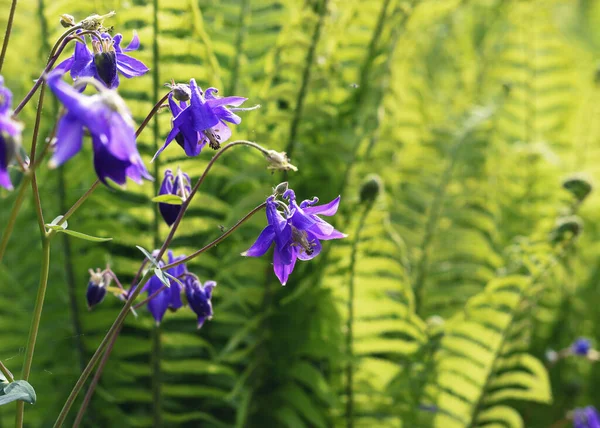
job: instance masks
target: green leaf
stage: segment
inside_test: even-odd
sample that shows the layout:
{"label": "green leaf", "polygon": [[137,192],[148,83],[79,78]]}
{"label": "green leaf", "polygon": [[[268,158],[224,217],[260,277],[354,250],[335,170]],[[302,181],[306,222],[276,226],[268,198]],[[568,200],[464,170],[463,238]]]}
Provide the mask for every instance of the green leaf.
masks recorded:
{"label": "green leaf", "polygon": [[26,381],[22,380],[18,380],[9,384],[4,388],[0,397],[0,406],[19,400],[26,402],[30,404],[35,404],[36,400],[36,394],[34,388]]}
{"label": "green leaf", "polygon": [[182,286],[184,285],[179,279],[172,275],[166,272],[164,272],[164,275],[168,278],[176,282],[180,285]]}
{"label": "green leaf", "polygon": [[[59,222],[63,217],[62,215],[58,216],[49,224],[51,225],[46,225],[46,227],[55,226],[57,226]],[[63,229],[67,229],[68,227],[68,223],[69,222],[65,221],[58,227],[61,227]]]}
{"label": "green leaf", "polygon": [[63,225],[59,226],[55,225],[47,225],[45,226],[60,233],[64,233],[75,237],[84,240],[95,242],[105,242],[110,241],[114,238],[107,238],[97,237],[74,231],[66,229],[62,229]]}
{"label": "green leaf", "polygon": [[170,287],[170,282],[163,271],[159,268],[157,266],[154,270],[155,275],[159,278],[159,279],[165,286]]}
{"label": "green leaf", "polygon": [[176,195],[168,194],[164,194],[166,195],[159,195],[153,198],[152,199],[153,202],[170,204],[171,205],[180,205],[184,204],[182,198]]}
{"label": "green leaf", "polygon": [[157,261],[156,260],[149,252],[142,247],[140,246],[136,246],[146,257],[155,267],[160,268]]}

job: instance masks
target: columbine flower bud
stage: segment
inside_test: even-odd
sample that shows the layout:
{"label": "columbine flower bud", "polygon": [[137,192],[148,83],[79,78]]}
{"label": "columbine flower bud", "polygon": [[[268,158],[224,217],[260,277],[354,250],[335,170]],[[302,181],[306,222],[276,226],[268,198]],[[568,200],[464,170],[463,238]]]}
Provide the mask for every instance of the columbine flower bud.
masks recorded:
{"label": "columbine flower bud", "polygon": [[290,170],[297,171],[297,167],[289,163],[289,160],[285,152],[278,152],[274,150],[266,150],[263,154],[269,163],[268,169],[288,171]]}
{"label": "columbine flower bud", "polygon": [[112,11],[104,15],[98,15],[96,14],[89,16],[82,21],[81,24],[83,30],[96,31],[102,28],[102,26],[104,19],[112,17],[116,14],[114,11]]}
{"label": "columbine flower bud", "polygon": [[573,354],[581,356],[587,356],[591,349],[592,349],[591,342],[589,339],[585,338],[579,338],[571,345],[570,349]]}
{"label": "columbine flower bud", "polygon": [[108,277],[98,269],[95,273],[92,269],[89,270],[90,276],[90,281],[89,279],[86,295],[88,307],[90,310],[96,305],[102,302],[106,294],[107,288],[110,282],[110,277]]}
{"label": "columbine flower bud", "polygon": [[566,179],[562,184],[563,188],[570,192],[579,202],[583,201],[592,191],[592,186],[590,182],[584,178],[579,176],[575,176]]}
{"label": "columbine flower bud", "polygon": [[75,20],[73,16],[68,14],[64,14],[60,16],[60,24],[65,28],[69,28],[75,26]]}
{"label": "columbine flower bud", "polygon": [[186,102],[190,100],[191,96],[191,92],[189,86],[190,85],[182,84],[176,84],[172,83],[170,87],[174,98],[179,101]]}
{"label": "columbine flower bud", "polygon": [[274,188],[273,189],[273,196],[277,197],[278,196],[282,195],[287,192],[288,188],[288,182],[283,182],[279,184]]}
{"label": "columbine flower bud", "polygon": [[360,190],[360,203],[368,203],[372,204],[378,196],[383,186],[382,182],[379,176],[373,174],[368,176],[363,183]]}
{"label": "columbine flower bud", "polygon": [[[172,173],[170,169],[167,169],[164,174],[164,178],[159,191],[159,195],[175,195],[181,198],[181,201],[185,201],[191,192],[191,185],[189,176],[179,170],[175,176]],[[159,210],[166,223],[170,226],[175,222],[181,210],[181,204],[178,205],[160,202],[159,205]]]}
{"label": "columbine flower bud", "polygon": [[213,288],[217,285],[215,281],[206,281],[203,286],[197,279],[194,278],[186,282],[185,289],[187,301],[190,307],[196,314],[198,318],[198,329],[201,328],[206,319],[210,320],[213,315],[212,303],[211,302]]}

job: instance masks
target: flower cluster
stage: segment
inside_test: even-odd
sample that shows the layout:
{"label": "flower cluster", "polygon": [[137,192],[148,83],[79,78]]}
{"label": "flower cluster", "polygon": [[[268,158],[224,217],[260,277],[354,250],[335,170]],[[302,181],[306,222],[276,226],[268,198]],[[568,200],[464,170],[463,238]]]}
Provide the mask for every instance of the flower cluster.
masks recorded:
{"label": "flower cluster", "polygon": [[218,90],[212,87],[203,92],[194,79],[190,79],[189,86],[178,84],[172,84],[169,96],[169,105],[173,118],[171,131],[168,135],[164,145],[156,152],[154,159],[174,140],[183,148],[187,156],[197,156],[208,142],[211,148],[216,150],[220,148],[221,144],[229,139],[231,135],[231,131],[225,122],[237,125],[241,123],[241,118],[234,112],[252,110],[260,106],[256,106],[249,108],[239,108],[248,98],[233,96],[221,98],[216,96]]}
{"label": "flower cluster", "polygon": [[142,62],[126,54],[139,48],[140,44],[139,38],[134,31],[133,39],[124,50],[121,46],[122,35],[118,34],[113,37],[106,33],[101,33],[101,39],[92,38],[91,42],[93,51],[89,50],[84,35],[75,45],[74,54],[62,62],[55,68],[64,72],[69,71],[71,76],[75,81],[83,77],[94,78],[103,83],[110,89],[116,89],[119,85],[119,73],[127,78],[141,76],[150,70]]}
{"label": "flower cluster", "polygon": [[[181,295],[185,294],[185,300],[193,312],[197,315],[198,323],[198,328],[201,328],[206,319],[211,319],[213,314],[211,301],[212,293],[212,289],[216,286],[216,282],[212,281],[206,281],[203,285],[195,275],[189,272],[185,264],[181,264],[172,268],[166,270],[166,273],[178,280],[170,279],[170,286],[166,287],[163,283],[156,275],[152,276],[142,291],[147,291],[149,299],[147,306],[157,324],[160,324],[168,308],[174,312],[185,305]],[[186,256],[174,257],[172,252],[168,251],[168,264],[184,259]],[[165,266],[164,262],[160,261],[159,266]]]}
{"label": "flower cluster", "polygon": [[12,94],[10,90],[4,86],[4,81],[2,76],[0,76],[0,186],[9,190],[13,189],[8,170],[8,167],[14,158],[16,153],[20,146],[22,127],[20,123],[12,119],[12,112],[11,108],[12,98]]}
{"label": "flower cluster", "polygon": [[59,121],[54,142],[55,151],[50,162],[51,167],[59,166],[77,154],[82,148],[84,132],[85,128],[91,135],[94,154],[94,166],[99,179],[106,184],[109,179],[120,185],[125,184],[127,177],[140,184],[143,178],[152,179],[145,167],[136,146],[136,138],[133,121],[130,113],[121,97],[114,91],[107,89],[102,89],[100,93],[90,96],[83,95],[62,80],[63,71],[55,70],[46,77],[48,85],[68,111]]}
{"label": "flower cluster", "polygon": [[277,199],[275,194],[266,199],[266,215],[268,224],[260,234],[256,241],[246,252],[242,253],[243,256],[260,257],[274,244],[273,263],[274,271],[282,285],[286,284],[290,275],[293,270],[298,259],[304,261],[311,260],[319,254],[322,248],[321,240],[341,239],[347,236],[319,217],[319,215],[332,216],[337,212],[340,200],[339,196],[329,203],[322,205],[314,205],[319,202],[316,197],[311,200],[305,200],[298,205],[294,190],[288,189],[283,194],[283,198],[287,203]]}

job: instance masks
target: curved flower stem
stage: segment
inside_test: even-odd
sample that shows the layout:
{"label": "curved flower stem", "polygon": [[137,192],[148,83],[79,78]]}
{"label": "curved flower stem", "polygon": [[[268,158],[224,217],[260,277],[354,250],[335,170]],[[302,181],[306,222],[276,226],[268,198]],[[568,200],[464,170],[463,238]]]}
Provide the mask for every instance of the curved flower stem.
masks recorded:
{"label": "curved flower stem", "polygon": [[80,28],[80,26],[75,26],[66,31],[57,41],[52,49],[46,66],[39,79],[37,79],[34,85],[15,109],[12,116],[17,116],[24,107],[29,101],[44,81],[43,77],[52,67],[66,46],[72,39],[66,39],[70,34]]}
{"label": "curved flower stem", "polygon": [[31,180],[31,175],[25,175],[21,184],[10,214],[10,216],[0,242],[0,262],[1,262],[7,249],[8,243],[16,222],[17,216],[25,197],[26,191]]}
{"label": "curved flower stem", "polygon": [[187,262],[195,258],[202,253],[218,244],[222,241],[234,231],[243,223],[255,214],[266,206],[266,202],[264,202],[256,207],[241,219],[233,226],[219,237],[210,243],[198,250],[181,260],[172,263],[165,266],[163,270],[169,269],[171,268]]}
{"label": "curved flower stem", "polygon": [[12,374],[4,364],[0,361],[0,370],[5,377],[8,382],[13,382],[14,380],[14,378]]}
{"label": "curved flower stem", "polygon": [[1,72],[4,61],[11,33],[17,4],[17,0],[12,0],[11,7],[9,14],[7,25],[1,53],[0,54],[0,70]]}
{"label": "curved flower stem", "polygon": [[[62,217],[58,222],[57,225],[61,225],[70,218],[73,214],[94,191],[100,184],[100,180],[96,180],[92,185],[69,209]],[[51,230],[47,233],[50,238],[57,232],[55,230]]]}
{"label": "curved flower stem", "polygon": [[169,91],[168,93],[163,96],[154,106],[153,108],[141,124],[136,132],[136,137],[138,137],[147,125],[152,118],[158,111],[166,100],[167,100],[170,93]]}
{"label": "curved flower stem", "polygon": [[[154,274],[152,268],[144,274],[142,278],[126,301],[113,324],[105,336],[75,385],[65,403],[54,425],[55,428],[61,427],[64,423],[69,412],[76,398],[96,365],[100,359],[107,345],[118,333],[135,300],[139,295],[144,286]],[[240,140],[225,145],[220,151],[216,153],[208,164],[205,170],[192,190],[187,200],[182,204],[182,208],[176,220],[172,226],[169,234],[155,258],[159,261],[166,251],[171,242],[176,231],[191,201],[210,170],[216,161],[224,152],[233,147],[244,145],[257,149],[263,153],[267,152],[264,148],[257,144],[249,141]],[[222,240],[223,237],[212,242],[212,246]],[[232,231],[228,231],[227,235]]]}
{"label": "curved flower stem", "polygon": [[98,368],[89,386],[83,401],[73,424],[73,428],[78,428],[82,421],[86,410],[90,402],[96,387],[101,377],[104,368],[110,356],[112,350],[119,336],[120,328],[107,346],[106,350],[98,366]]}

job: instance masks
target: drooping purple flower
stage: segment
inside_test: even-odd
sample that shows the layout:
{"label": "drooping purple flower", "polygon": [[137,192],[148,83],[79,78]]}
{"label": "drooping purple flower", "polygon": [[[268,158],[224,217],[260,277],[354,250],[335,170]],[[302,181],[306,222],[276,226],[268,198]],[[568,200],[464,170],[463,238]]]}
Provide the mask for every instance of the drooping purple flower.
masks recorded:
{"label": "drooping purple flower", "polygon": [[215,281],[206,281],[203,286],[197,278],[190,278],[185,284],[186,297],[189,305],[192,310],[198,317],[198,322],[197,326],[199,330],[206,320],[210,320],[213,316],[213,312],[211,300],[213,288],[217,285]]}
{"label": "drooping purple flower", "polygon": [[221,98],[216,97],[217,89],[212,87],[203,92],[201,88],[197,86],[195,79],[191,79],[189,85],[189,91],[184,90],[184,85],[172,85],[173,90],[169,95],[169,105],[173,116],[172,129],[167,138],[163,147],[158,150],[154,157],[155,159],[174,139],[183,148],[187,156],[197,156],[207,143],[215,150],[219,149],[221,144],[229,139],[231,135],[231,131],[225,122],[237,125],[241,122],[241,118],[234,112],[251,110],[260,107],[239,108],[248,98],[233,96]]}
{"label": "drooping purple flower", "polygon": [[105,297],[110,280],[110,278],[104,275],[104,273],[99,270],[96,272],[90,269],[89,271],[90,275],[90,279],[88,283],[86,294],[87,305],[90,310],[95,306],[101,303]]}
{"label": "drooping purple flower", "polygon": [[589,339],[585,338],[581,337],[583,338],[578,338],[571,346],[571,352],[576,355],[583,356],[587,356],[591,349],[591,342]]}
{"label": "drooping purple flower", "polygon": [[584,408],[578,408],[574,410],[573,415],[573,428],[600,428],[600,415],[596,409],[592,406],[588,406]]}
{"label": "drooping purple flower", "polygon": [[71,158],[81,150],[85,127],[91,135],[94,154],[94,166],[99,179],[106,185],[109,179],[120,185],[124,185],[128,177],[139,184],[143,183],[141,178],[152,179],[145,167],[136,146],[136,139],[133,122],[131,115],[120,96],[114,90],[103,90],[99,93],[91,96],[84,95],[61,80],[63,72],[54,70],[46,78],[48,85],[68,111],[58,122],[56,137],[54,142],[55,150],[50,162],[51,167],[59,166]]}
{"label": "drooping purple flower", "polygon": [[11,108],[12,98],[12,94],[10,90],[4,86],[4,79],[0,75],[0,186],[9,190],[13,189],[8,170],[8,167],[14,158],[17,150],[20,145],[22,127],[20,123],[12,119],[12,112]]}
{"label": "drooping purple flower", "polygon": [[56,68],[65,72],[69,70],[72,78],[76,80],[82,77],[93,77],[102,82],[110,89],[116,89],[119,85],[119,79],[118,72],[127,78],[141,76],[150,70],[142,62],[126,54],[139,48],[140,42],[137,34],[134,30],[133,39],[125,49],[121,48],[122,35],[118,34],[113,37],[106,33],[101,34],[101,41],[92,37],[92,46],[93,52],[89,50],[88,45],[77,40],[73,56],[60,63]]}
{"label": "drooping purple flower", "polygon": [[[336,230],[333,226],[321,219],[319,215],[331,216],[336,213],[340,201],[339,197],[327,204],[319,206],[312,206],[318,202],[318,198],[307,200],[297,205],[294,192],[288,189],[284,194],[284,198],[289,199],[289,206],[280,201],[276,201],[274,196],[270,196],[267,200],[266,212],[268,223],[252,246],[246,252],[242,253],[243,256],[258,257],[264,255],[274,242],[275,246],[273,260],[274,271],[281,283],[285,285],[298,259],[305,261],[310,260],[317,256],[322,248],[320,240],[340,239],[348,236]],[[278,206],[283,207],[283,213],[278,210]]]}
{"label": "drooping purple flower", "polygon": [[[180,285],[177,281],[169,280],[170,286],[166,287],[150,300],[147,305],[149,310],[156,321],[159,325],[168,309],[176,310],[183,306],[181,295],[182,290]],[[143,291],[147,291],[149,296],[151,296],[165,286],[155,274],[144,286]],[[176,278],[182,276],[188,270],[184,264],[181,264],[165,271]],[[168,251],[168,264],[180,260],[186,256],[181,256],[177,258],[174,257],[172,251]],[[165,266],[164,262],[160,261],[159,266]]]}
{"label": "drooping purple flower", "polygon": [[[170,169],[167,169],[164,174],[164,178],[159,191],[159,195],[175,195],[180,197],[184,202],[187,198],[191,191],[190,179],[188,175],[179,171],[174,177]],[[181,205],[178,205],[166,203],[159,203],[159,210],[166,223],[170,226],[175,222],[181,210]]]}

